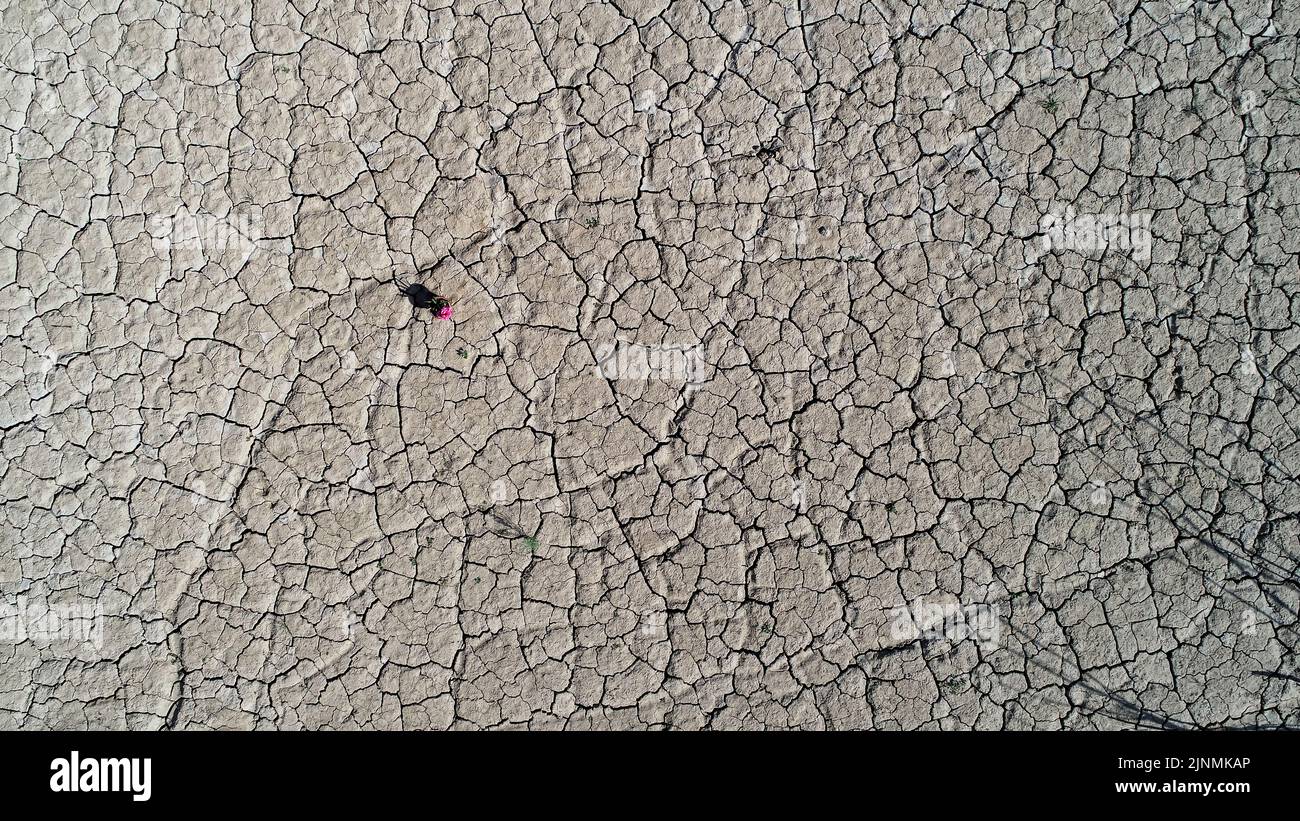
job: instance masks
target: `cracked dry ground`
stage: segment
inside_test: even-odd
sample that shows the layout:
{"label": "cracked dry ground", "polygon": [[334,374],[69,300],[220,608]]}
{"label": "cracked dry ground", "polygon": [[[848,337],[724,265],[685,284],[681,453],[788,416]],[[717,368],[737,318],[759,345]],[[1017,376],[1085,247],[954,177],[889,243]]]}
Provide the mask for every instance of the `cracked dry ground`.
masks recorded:
{"label": "cracked dry ground", "polygon": [[[705,2],[405,2],[26,2],[0,12],[5,171],[0,192],[3,478],[0,604],[94,605],[95,641],[37,632],[0,641],[0,726],[28,728],[790,728],[1258,727],[1300,724],[1297,617],[1300,162],[1296,2],[960,4]],[[1150,213],[1150,257],[1044,248],[1043,215],[1068,204],[1082,213]],[[610,378],[595,363],[613,341],[701,348],[699,380]],[[996,612],[993,629],[899,634],[899,608]],[[451,323],[415,311],[393,282],[422,278],[454,301]]]}

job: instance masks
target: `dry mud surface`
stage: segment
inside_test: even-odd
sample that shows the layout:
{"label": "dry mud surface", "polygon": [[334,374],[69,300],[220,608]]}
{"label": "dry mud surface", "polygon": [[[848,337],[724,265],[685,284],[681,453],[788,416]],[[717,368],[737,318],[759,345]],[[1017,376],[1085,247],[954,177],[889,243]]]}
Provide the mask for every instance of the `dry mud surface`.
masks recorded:
{"label": "dry mud surface", "polygon": [[[0,728],[928,728],[1259,727],[1300,724],[1297,644],[1300,429],[1297,2],[891,3],[647,2],[41,2],[18,0],[0,11],[3,183],[0,193],[0,475]],[[453,302],[450,322],[414,308],[398,287],[419,280]]]}

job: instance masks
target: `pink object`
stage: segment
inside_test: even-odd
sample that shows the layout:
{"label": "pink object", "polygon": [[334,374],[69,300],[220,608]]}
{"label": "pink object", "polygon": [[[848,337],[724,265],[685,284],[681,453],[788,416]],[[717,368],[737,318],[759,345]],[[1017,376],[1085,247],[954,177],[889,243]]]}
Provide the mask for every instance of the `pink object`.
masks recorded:
{"label": "pink object", "polygon": [[451,318],[453,310],[449,304],[439,309],[436,315],[438,319],[448,320]]}

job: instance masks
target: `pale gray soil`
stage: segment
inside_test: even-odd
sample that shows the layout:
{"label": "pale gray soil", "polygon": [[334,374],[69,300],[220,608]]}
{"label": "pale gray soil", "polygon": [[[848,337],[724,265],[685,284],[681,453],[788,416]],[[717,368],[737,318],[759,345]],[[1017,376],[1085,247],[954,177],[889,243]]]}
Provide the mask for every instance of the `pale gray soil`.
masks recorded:
{"label": "pale gray soil", "polygon": [[[0,11],[0,139],[6,158],[0,195],[0,476],[0,728],[491,728],[1055,728],[1300,726],[1297,644],[1300,434],[1298,2],[930,3],[600,2],[83,2],[19,0]],[[397,287],[419,280],[453,301],[450,322],[414,309]],[[1106,242],[1085,232],[1100,215]]]}

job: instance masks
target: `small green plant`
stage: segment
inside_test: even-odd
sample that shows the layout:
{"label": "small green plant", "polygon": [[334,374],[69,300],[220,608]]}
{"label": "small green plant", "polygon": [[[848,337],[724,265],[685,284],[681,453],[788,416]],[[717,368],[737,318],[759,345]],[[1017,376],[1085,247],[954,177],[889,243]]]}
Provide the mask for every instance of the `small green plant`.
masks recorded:
{"label": "small green plant", "polygon": [[589,217],[584,220],[584,225],[588,228],[594,228],[600,225],[600,220],[596,217]]}
{"label": "small green plant", "polygon": [[539,543],[536,537],[529,536],[524,539],[525,546],[531,551],[535,552],[539,548]]}
{"label": "small green plant", "polygon": [[1054,115],[1056,114],[1060,106],[1060,104],[1055,95],[1051,95],[1042,104],[1043,109],[1048,113]]}
{"label": "small green plant", "polygon": [[467,358],[468,354],[466,348],[462,347],[457,350],[457,355],[462,358]]}

